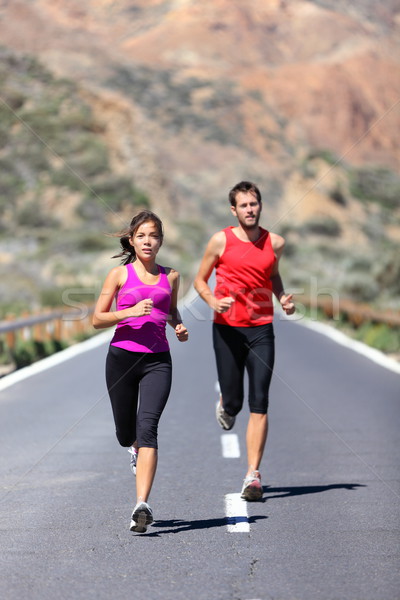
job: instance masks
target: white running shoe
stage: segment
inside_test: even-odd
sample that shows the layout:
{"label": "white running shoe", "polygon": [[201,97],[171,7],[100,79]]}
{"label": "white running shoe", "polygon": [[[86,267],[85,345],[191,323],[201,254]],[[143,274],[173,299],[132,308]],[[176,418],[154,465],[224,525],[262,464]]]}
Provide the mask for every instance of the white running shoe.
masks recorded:
{"label": "white running shoe", "polygon": [[131,518],[130,531],[141,533],[145,533],[147,530],[147,526],[151,524],[154,520],[152,510],[149,505],[145,502],[139,502],[135,507],[132,514]]}
{"label": "white running shoe", "polygon": [[261,499],[263,495],[263,489],[261,483],[261,476],[259,471],[254,471],[244,479],[243,485],[241,493],[241,498],[248,501],[256,501]]}
{"label": "white running shoe", "polygon": [[217,402],[216,409],[216,418],[218,423],[224,430],[228,430],[232,429],[235,423],[236,416],[230,416],[224,409],[222,403],[221,399]]}
{"label": "white running shoe", "polygon": [[131,455],[130,463],[130,467],[134,475],[136,475],[136,468],[137,462],[138,450],[133,446],[132,446],[128,448],[128,451]]}

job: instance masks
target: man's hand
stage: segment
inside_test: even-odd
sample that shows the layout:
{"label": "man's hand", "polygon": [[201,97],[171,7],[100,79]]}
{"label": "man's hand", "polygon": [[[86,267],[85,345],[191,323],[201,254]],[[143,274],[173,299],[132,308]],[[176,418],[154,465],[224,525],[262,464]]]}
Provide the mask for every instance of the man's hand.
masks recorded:
{"label": "man's hand", "polygon": [[184,342],[188,340],[188,332],[187,328],[182,324],[184,323],[180,323],[176,325],[175,330],[175,331],[177,338],[180,342]]}
{"label": "man's hand", "polygon": [[292,303],[293,294],[289,294],[287,295],[283,294],[280,298],[280,303],[283,309],[287,315],[292,315],[295,311],[295,306],[293,302]]}
{"label": "man's hand", "polygon": [[219,313],[224,313],[230,309],[235,300],[231,297],[230,296],[219,299],[215,299],[215,302],[213,307],[216,312]]}

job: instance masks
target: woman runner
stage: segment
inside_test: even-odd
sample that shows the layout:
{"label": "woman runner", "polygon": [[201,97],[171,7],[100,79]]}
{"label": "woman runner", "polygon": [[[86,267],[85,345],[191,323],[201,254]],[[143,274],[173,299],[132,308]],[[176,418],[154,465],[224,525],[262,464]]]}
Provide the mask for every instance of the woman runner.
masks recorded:
{"label": "woman runner", "polygon": [[[136,476],[137,501],[131,517],[130,531],[144,533],[153,521],[153,512],[147,502],[156,472],[158,447],[157,437],[158,423],[170,393],[172,364],[165,331],[167,322],[174,328],[178,340],[184,343],[188,338],[188,332],[181,320],[177,306],[179,282],[179,273],[173,269],[160,266],[155,261],[163,240],[163,227],[160,219],[151,211],[142,211],[132,219],[130,227],[120,234],[122,252],[113,258],[122,257],[123,264],[112,269],[106,278],[95,308],[93,326],[100,329],[117,325],[106,360],[106,380],[114,417],[117,439],[122,446],[127,447],[131,455],[131,467]],[[115,298],[117,308],[111,309]]]}

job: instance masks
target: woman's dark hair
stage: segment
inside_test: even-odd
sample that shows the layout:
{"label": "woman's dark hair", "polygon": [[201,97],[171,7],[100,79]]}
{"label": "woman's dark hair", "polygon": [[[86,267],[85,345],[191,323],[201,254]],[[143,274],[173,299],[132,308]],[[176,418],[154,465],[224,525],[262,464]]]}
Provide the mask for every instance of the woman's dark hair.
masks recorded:
{"label": "woman's dark hair", "polygon": [[136,254],[134,249],[129,240],[136,234],[136,232],[141,225],[147,222],[153,222],[157,230],[160,240],[160,246],[163,241],[163,227],[162,222],[159,217],[149,210],[144,210],[134,216],[128,228],[125,230],[113,235],[120,237],[120,244],[123,251],[111,258],[122,258],[121,264],[126,265],[136,260]]}
{"label": "woman's dark hair", "polygon": [[262,200],[261,198],[261,194],[258,188],[254,183],[246,181],[241,181],[232,188],[229,193],[229,201],[234,208],[236,205],[236,197],[239,192],[250,193],[254,195],[260,204]]}

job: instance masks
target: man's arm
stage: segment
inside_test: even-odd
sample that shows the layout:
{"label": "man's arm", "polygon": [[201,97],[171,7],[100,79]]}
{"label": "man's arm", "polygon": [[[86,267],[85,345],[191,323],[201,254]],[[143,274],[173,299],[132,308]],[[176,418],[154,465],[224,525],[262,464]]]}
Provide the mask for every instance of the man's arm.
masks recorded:
{"label": "man's arm", "polygon": [[212,236],[206,248],[197,274],[194,281],[194,287],[204,301],[214,310],[219,313],[226,312],[231,306],[235,299],[229,297],[217,299],[212,292],[208,284],[209,278],[220,257],[224,251],[226,243],[226,237],[224,232],[220,231]]}
{"label": "man's arm", "polygon": [[292,301],[293,295],[285,293],[283,283],[279,271],[279,262],[284,249],[285,241],[283,237],[273,233],[270,233],[271,237],[271,242],[276,258],[272,273],[270,278],[272,283],[272,291],[279,301],[284,311],[289,315],[295,313],[295,307]]}

